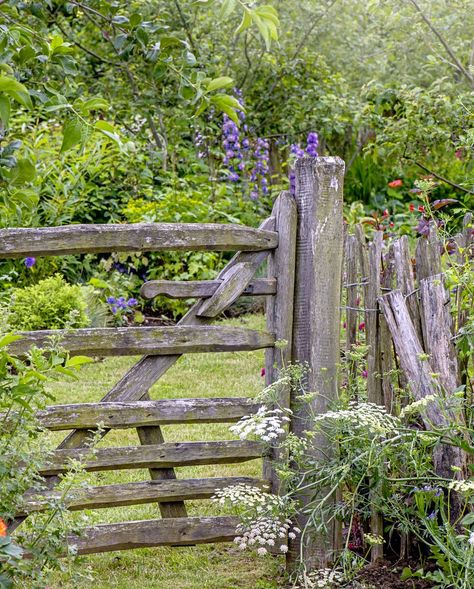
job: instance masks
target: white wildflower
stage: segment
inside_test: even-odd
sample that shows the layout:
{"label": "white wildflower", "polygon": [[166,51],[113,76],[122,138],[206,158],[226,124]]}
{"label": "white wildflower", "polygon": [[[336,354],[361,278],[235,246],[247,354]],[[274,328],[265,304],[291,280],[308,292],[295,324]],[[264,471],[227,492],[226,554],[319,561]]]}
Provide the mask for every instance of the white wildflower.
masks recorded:
{"label": "white wildflower", "polygon": [[468,541],[471,546],[474,547],[474,532],[473,530],[470,534]]}
{"label": "white wildflower", "polygon": [[284,553],[287,553],[288,551],[288,546],[283,544],[283,545],[280,546],[280,551]]}
{"label": "white wildflower", "polygon": [[[291,420],[287,415],[284,415],[282,410],[278,409],[269,409],[263,404],[254,415],[245,416],[236,424],[230,427],[230,431],[236,435],[241,439],[246,439],[252,436],[259,438],[266,442],[269,442],[278,437],[278,434],[285,434],[284,424]],[[287,413],[291,413],[288,409]]]}

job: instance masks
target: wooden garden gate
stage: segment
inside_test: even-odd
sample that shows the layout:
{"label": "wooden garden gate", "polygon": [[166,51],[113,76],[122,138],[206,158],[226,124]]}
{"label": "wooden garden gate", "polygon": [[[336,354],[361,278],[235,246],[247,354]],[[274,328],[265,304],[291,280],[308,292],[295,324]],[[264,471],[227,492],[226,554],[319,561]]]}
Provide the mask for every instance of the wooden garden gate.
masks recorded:
{"label": "wooden garden gate", "polygon": [[[276,380],[281,363],[292,360],[309,361],[314,371],[308,386],[332,399],[335,382],[329,380],[338,362],[338,313],[342,249],[342,189],[343,163],[337,158],[300,159],[297,165],[297,198],[285,192],[277,198],[271,215],[258,229],[235,225],[194,224],[77,225],[36,229],[25,228],[0,230],[0,257],[13,258],[124,251],[197,250],[238,251],[215,280],[195,282],[153,281],[143,284],[141,296],[150,299],[158,295],[199,299],[176,326],[83,329],[27,332],[9,348],[19,355],[33,345],[44,346],[52,334],[60,336],[62,346],[73,354],[104,356],[145,354],[98,403],[51,406],[38,415],[43,425],[50,430],[72,430],[49,459],[43,470],[52,497],[57,476],[67,471],[70,460],[88,453],[87,442],[99,423],[104,425],[103,435],[116,428],[136,428],[141,446],[96,448],[94,459],[84,465],[88,471],[148,468],[151,481],[94,487],[75,493],[68,502],[69,508],[76,510],[158,502],[162,519],[96,525],[85,530],[83,536],[70,538],[81,554],[163,545],[185,545],[233,540],[238,521],[233,517],[188,517],[184,500],[210,498],[217,488],[243,482],[278,491],[268,459],[264,464],[263,478],[229,477],[185,480],[176,478],[174,467],[194,465],[235,463],[262,457],[262,446],[254,441],[165,442],[160,425],[235,421],[257,409],[251,398],[150,400],[148,390],[184,353],[256,350],[266,348],[266,383]],[[266,295],[267,332],[212,324],[240,295]],[[21,524],[29,512],[44,509],[44,498],[30,498],[27,513],[11,523],[11,531]],[[267,258],[267,278],[254,278],[257,270]],[[277,339],[289,342],[283,350],[273,347]],[[298,434],[304,424],[295,421],[291,427]],[[280,401],[291,406],[289,390]],[[322,379],[318,366],[326,371]]]}

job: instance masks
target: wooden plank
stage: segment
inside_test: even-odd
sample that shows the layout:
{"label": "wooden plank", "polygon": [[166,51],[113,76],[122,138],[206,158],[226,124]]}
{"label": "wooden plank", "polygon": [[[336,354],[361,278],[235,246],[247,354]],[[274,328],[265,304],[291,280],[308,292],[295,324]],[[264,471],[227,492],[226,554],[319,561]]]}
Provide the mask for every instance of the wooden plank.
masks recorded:
{"label": "wooden plank", "polygon": [[[150,401],[90,403],[51,406],[37,413],[37,417],[42,426],[53,431],[73,429],[94,429],[100,422],[106,429],[129,428],[134,428],[142,426],[177,424],[234,422],[245,416],[256,412],[258,405],[249,398],[210,398],[163,399]],[[0,420],[3,424],[4,415],[0,413]]]}
{"label": "wooden plank", "polygon": [[[381,364],[382,378],[382,386],[384,405],[389,414],[394,412],[394,391],[392,381],[392,374],[394,367],[394,357],[392,340],[388,326],[383,313],[379,313],[379,319]],[[394,266],[393,251],[391,247],[382,258],[382,275],[381,284],[382,292],[388,292],[393,289]]]}
{"label": "wooden plank", "polygon": [[438,376],[439,381],[446,394],[450,396],[460,384],[460,377],[456,351],[453,342],[453,321],[450,310],[450,296],[444,284],[444,276],[440,274],[426,278],[420,281],[420,296],[422,319],[422,323],[425,345],[425,350],[429,357],[430,366]]}
{"label": "wooden plank", "polygon": [[91,450],[87,448],[71,449],[59,449],[53,452],[41,469],[42,475],[54,475],[69,471],[70,460],[80,460],[85,459],[84,469],[91,472],[124,469],[155,468],[170,468],[176,466],[183,466],[217,464],[228,464],[242,462],[262,457],[262,446],[259,442],[235,440],[227,440],[215,442],[193,442],[167,443],[137,446],[100,448],[96,449],[93,458],[89,458]]}
{"label": "wooden plank", "polygon": [[202,303],[197,314],[198,316],[211,318],[216,317],[236,301],[243,292],[252,279],[255,272],[254,264],[242,262],[234,265],[213,295]]}
{"label": "wooden plank", "polygon": [[416,263],[416,276],[419,281],[430,276],[440,274],[442,271],[441,260],[441,253],[442,247],[437,233],[437,229],[433,222],[431,222],[429,236],[427,237],[421,237],[418,239],[415,253]]}
{"label": "wooden plank", "polygon": [[149,547],[160,546],[173,546],[221,542],[231,542],[237,536],[236,529],[240,520],[236,517],[225,516],[221,517],[198,517],[135,521],[112,524],[104,524],[84,529],[80,536],[68,536],[68,545],[76,547],[78,554],[87,554]]}
{"label": "wooden plank", "polygon": [[58,338],[62,347],[74,355],[105,356],[139,355],[145,352],[150,355],[173,355],[187,353],[238,351],[247,351],[270,347],[274,344],[273,334],[240,328],[224,326],[179,326],[151,327],[93,328],[69,330],[44,330],[20,333],[21,339],[11,344],[9,348],[12,353],[23,354],[32,346],[47,347],[52,336]]}
{"label": "wooden plank", "polygon": [[[357,238],[353,235],[347,235],[345,241],[345,257],[344,255],[345,268],[346,298],[346,303],[347,307],[346,312],[346,352],[350,352],[352,348],[357,342],[358,314],[357,306],[358,291],[359,293],[358,282],[358,247]],[[352,372],[351,377],[355,378],[356,365],[352,364]]]}
{"label": "wooden plank", "polygon": [[[268,490],[269,484],[266,480],[250,477],[217,477],[213,478],[170,480],[158,480],[72,489],[64,500],[69,510],[96,509],[150,503],[158,501],[166,505],[172,502],[187,500],[208,499],[214,495],[217,489],[222,489],[232,485],[242,484],[257,487],[263,490]],[[30,493],[25,496],[25,507],[23,515],[48,509],[52,502],[62,499],[62,492],[53,490],[38,495]]]}
{"label": "wooden plank", "polygon": [[[338,368],[340,361],[340,299],[342,270],[343,220],[342,210],[343,200],[344,162],[338,157],[300,158],[295,163],[296,185],[296,200],[298,211],[298,224],[297,237],[292,360],[299,362],[308,362],[310,370],[305,383],[306,390],[318,393],[312,401],[302,407],[297,398],[292,399],[292,408],[295,414],[292,423],[292,430],[297,436],[302,436],[311,423],[311,416],[325,413],[336,400],[338,393]],[[320,534],[308,535],[301,546],[301,537],[289,542],[289,564],[295,568],[301,557],[308,570],[315,566],[324,567],[332,560],[333,551],[338,545],[338,532],[333,519],[327,523],[328,536]],[[311,451],[315,462],[327,460],[333,446],[326,436],[321,435],[313,437]],[[304,529],[308,518],[302,513],[309,496],[302,494],[299,498],[302,502],[302,508],[297,520],[298,528]]]}
{"label": "wooden plank", "polygon": [[393,257],[396,286],[403,294],[406,297],[408,309],[418,337],[423,343],[422,335],[420,314],[417,290],[415,286],[415,279],[412,258],[410,253],[408,236],[405,235],[394,241],[391,247]]}
{"label": "wooden plank", "polygon": [[[408,308],[403,295],[399,290],[395,290],[380,298],[380,303],[389,327],[400,362],[400,366],[405,373],[412,393],[416,401],[420,400],[429,395],[436,395],[437,399],[428,403],[422,416],[427,430],[436,427],[451,427],[456,421],[456,416],[447,404],[443,402],[444,397],[439,383],[433,375],[433,370],[422,348],[409,314]],[[439,476],[450,479],[460,475],[453,472],[451,466],[458,466],[461,470],[461,478],[466,466],[464,455],[460,448],[444,444],[440,444],[435,450],[433,458],[436,472]]]}
{"label": "wooden plank", "polygon": [[167,223],[140,223],[136,224],[72,225],[55,227],[0,229],[0,258],[19,258],[27,256],[43,256],[120,251],[135,252],[177,250],[198,251],[202,250],[225,251],[258,251],[276,248],[279,236],[274,232],[233,224]]}
{"label": "wooden plank", "polygon": [[[213,296],[218,288],[223,282],[219,280],[191,281],[153,280],[143,284],[140,291],[142,297],[148,299],[152,299],[158,296],[164,296],[174,299],[205,298]],[[272,295],[276,293],[276,279],[253,279],[247,286],[241,295],[250,296]]]}
{"label": "wooden plank", "polygon": [[384,405],[382,389],[379,320],[378,314],[379,310],[377,301],[381,294],[381,269],[382,255],[383,233],[377,230],[374,234],[373,240],[369,245],[369,272],[367,284],[364,286],[365,292],[365,320],[366,342],[368,348],[367,363],[368,367],[367,384],[367,393],[368,401],[380,405]]}
{"label": "wooden plank", "polygon": [[[297,211],[296,202],[289,192],[282,192],[275,201],[272,214],[276,220],[276,228],[279,235],[279,246],[269,257],[268,266],[268,277],[278,280],[278,287],[276,296],[267,298],[266,305],[266,319],[267,329],[274,333],[277,340],[284,340],[288,343],[283,349],[270,348],[266,350],[265,367],[265,381],[267,386],[277,381],[280,377],[280,371],[291,362],[292,352],[293,307],[294,299],[295,277],[296,236],[297,230]],[[272,463],[276,458],[276,449],[272,448],[268,457],[264,460],[263,473],[264,478],[271,480],[271,489],[273,493],[281,493],[280,481],[274,470]],[[282,408],[290,408],[290,386],[280,386],[278,404]]]}

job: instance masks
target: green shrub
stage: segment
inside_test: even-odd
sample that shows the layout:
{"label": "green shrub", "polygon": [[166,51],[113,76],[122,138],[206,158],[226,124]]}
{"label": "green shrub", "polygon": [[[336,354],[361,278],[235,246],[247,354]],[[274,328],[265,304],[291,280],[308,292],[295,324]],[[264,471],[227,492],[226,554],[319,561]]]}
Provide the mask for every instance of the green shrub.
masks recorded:
{"label": "green shrub", "polygon": [[13,289],[9,306],[9,321],[11,328],[25,330],[52,329],[61,329],[67,327],[75,328],[89,326],[89,321],[86,311],[87,304],[81,286],[67,284],[60,274],[41,281],[34,285],[23,288]]}

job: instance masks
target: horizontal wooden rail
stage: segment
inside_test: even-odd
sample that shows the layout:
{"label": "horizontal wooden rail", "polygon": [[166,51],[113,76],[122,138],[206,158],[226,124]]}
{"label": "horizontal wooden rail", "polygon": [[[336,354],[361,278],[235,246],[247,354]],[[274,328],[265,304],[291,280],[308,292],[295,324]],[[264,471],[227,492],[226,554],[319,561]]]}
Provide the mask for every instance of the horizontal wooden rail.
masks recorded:
{"label": "horizontal wooden rail", "polygon": [[[100,423],[108,429],[119,428],[133,428],[147,426],[172,424],[199,423],[234,422],[245,416],[256,412],[259,406],[251,399],[238,397],[232,398],[208,398],[164,399],[152,401],[141,401],[130,403],[113,402],[95,403],[86,403],[66,405],[54,405],[38,412],[37,417],[42,426],[53,431],[73,429],[93,429]],[[0,413],[0,422],[4,418]]]}
{"label": "horizontal wooden rail", "polygon": [[[69,510],[94,509],[133,505],[150,503],[158,501],[163,502],[204,499],[210,499],[216,491],[232,485],[243,484],[267,490],[270,484],[262,479],[250,477],[216,477],[214,478],[170,480],[158,480],[75,489],[66,497],[65,502]],[[22,515],[47,509],[51,502],[61,498],[61,491],[46,491],[40,495],[30,495],[26,497],[25,511]]]}
{"label": "horizontal wooden rail", "polygon": [[169,468],[179,466],[183,466],[238,463],[258,458],[262,456],[263,449],[261,443],[250,441],[240,441],[228,440],[215,442],[195,442],[167,443],[139,446],[100,448],[95,450],[95,455],[89,459],[90,449],[85,448],[75,449],[61,449],[54,451],[45,464],[41,469],[42,475],[54,475],[65,472],[70,468],[71,460],[85,459],[84,469],[89,472],[122,469],[158,468]]}
{"label": "horizontal wooden rail", "polygon": [[236,536],[236,529],[239,523],[239,518],[230,516],[215,517],[168,518],[157,520],[132,521],[113,524],[102,524],[84,530],[80,536],[70,536],[67,544],[76,546],[78,554],[87,554],[159,546],[167,546],[188,545],[219,542],[231,542]]}
{"label": "horizontal wooden rail", "polygon": [[141,223],[137,224],[72,225],[40,228],[17,228],[0,230],[0,258],[16,258],[28,256],[51,256],[87,253],[179,250],[198,251],[202,250],[225,251],[256,251],[274,249],[278,243],[278,235],[274,232],[233,224],[163,223]]}
{"label": "horizontal wooden rail", "polygon": [[51,336],[59,339],[60,345],[73,355],[108,356],[135,355],[171,355],[187,353],[210,352],[249,351],[273,346],[275,339],[273,335],[266,332],[226,326],[205,326],[128,327],[124,328],[100,328],[65,330],[44,330],[19,333],[23,337],[9,345],[9,349],[12,353],[23,354],[32,346],[47,347]]}
{"label": "horizontal wooden rail", "polygon": [[[141,289],[140,293],[143,298],[152,299],[160,295],[175,299],[204,298],[213,296],[222,283],[222,280],[188,281],[177,281],[155,280],[144,283]],[[275,279],[255,279],[245,288],[242,294],[248,296],[275,295],[277,288],[277,283]]]}

